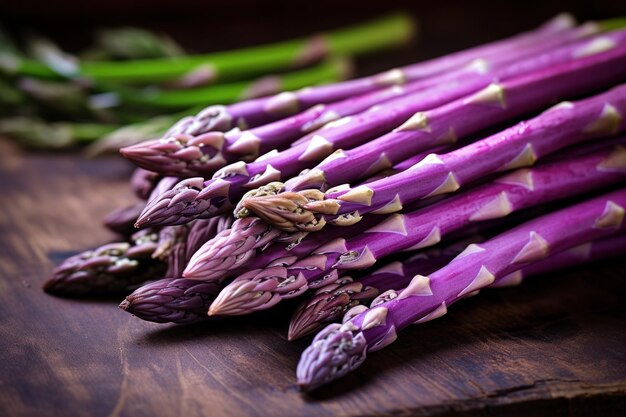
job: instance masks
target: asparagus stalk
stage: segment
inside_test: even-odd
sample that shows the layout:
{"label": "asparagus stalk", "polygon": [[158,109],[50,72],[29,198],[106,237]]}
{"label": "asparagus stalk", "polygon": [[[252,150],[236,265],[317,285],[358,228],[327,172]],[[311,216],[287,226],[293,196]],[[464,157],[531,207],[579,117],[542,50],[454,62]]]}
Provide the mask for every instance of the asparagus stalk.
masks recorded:
{"label": "asparagus stalk", "polygon": [[267,76],[251,81],[243,81],[186,89],[162,90],[155,87],[151,87],[141,90],[129,90],[117,88],[115,92],[120,96],[121,102],[150,107],[168,109],[185,109],[191,107],[217,103],[226,104],[242,100],[277,94],[283,91],[289,91],[308,86],[339,81],[351,76],[351,64],[347,58],[336,57],[311,67],[278,75]]}
{"label": "asparagus stalk", "polygon": [[[288,192],[273,196],[247,198],[242,202],[244,206],[275,226],[287,230],[315,231],[330,223],[334,225],[350,224],[359,221],[365,213],[386,214],[401,210],[403,204],[425,197],[456,191],[462,185],[494,172],[531,165],[539,158],[571,144],[622,131],[626,126],[621,115],[626,113],[626,84],[588,99],[559,105],[528,121],[444,155],[433,154],[406,171],[356,188],[346,188],[336,192],[315,195],[312,191]],[[499,121],[517,111],[529,110],[530,104],[540,106],[546,104],[545,100],[573,93],[568,87],[589,89],[592,85],[582,85],[603,70],[593,65],[582,65],[583,59],[572,66],[586,70],[547,72],[561,75],[541,77],[531,76],[491,86],[473,96],[453,103],[431,112],[419,114],[415,121],[353,152],[345,166],[358,170],[363,159],[370,161],[376,151],[391,159],[416,143],[436,137],[452,129],[456,132],[468,133],[468,129]],[[604,84],[614,75],[610,75],[605,80],[596,79],[596,87]],[[483,100],[487,97],[492,100],[489,105]],[[604,53],[589,58],[600,58]]]}
{"label": "asparagus stalk", "polygon": [[241,273],[247,269],[261,268],[274,264],[282,264],[309,254],[316,248],[333,239],[345,237],[362,232],[375,225],[378,219],[374,218],[352,227],[310,237],[305,234],[294,234],[281,232],[257,218],[250,217],[236,220],[233,224],[231,229],[224,230],[213,239],[208,241],[194,253],[183,273],[184,278],[208,281],[221,281],[225,278]]}
{"label": "asparagus stalk", "polygon": [[584,31],[572,29],[574,22],[570,15],[559,15],[536,30],[513,37],[410,66],[369,77],[344,82],[328,86],[307,88],[291,93],[283,93],[272,97],[247,101],[227,106],[209,106],[195,117],[183,119],[172,128],[166,136],[181,134],[197,135],[217,130],[226,131],[232,128],[245,128],[259,126],[306,109],[318,104],[329,103],[372,91],[381,87],[424,78],[466,65],[478,57],[493,57],[505,51],[543,42],[553,38],[562,38],[564,42],[583,35]]}
{"label": "asparagus stalk", "polygon": [[[524,113],[547,104],[556,97],[584,92],[623,77],[618,65],[626,60],[626,46],[608,42],[602,49],[586,52],[590,55],[498,84],[493,84],[469,97],[464,97],[427,113],[418,112],[395,131],[355,150],[357,161],[342,172],[358,172],[370,176],[373,170],[386,168],[389,154],[400,160],[411,154],[454,141],[456,137],[475,132],[492,124]],[[182,224],[194,218],[205,218],[223,212],[232,206],[234,201],[242,196],[246,188],[252,188],[293,175],[331,153],[334,148],[348,148],[362,143],[371,137],[388,130],[390,124],[400,123],[415,110],[435,107],[490,82],[488,76],[476,85],[461,83],[453,87],[443,86],[398,99],[394,106],[360,114],[347,123],[328,128],[333,131],[314,135],[309,142],[304,142],[274,155],[269,154],[252,163],[239,162],[218,170],[212,179],[203,184],[201,177],[184,180],[166,193],[148,204],[136,226]],[[279,201],[281,215],[291,216],[291,212],[282,209],[282,205],[290,204],[298,210],[303,206],[301,195],[287,194],[301,201],[295,204],[266,196],[268,211],[273,210],[273,203]],[[314,230],[324,224],[308,210],[302,210],[303,217],[311,220],[296,227]],[[339,151],[326,160],[341,159],[343,152]],[[266,218],[270,215],[257,207],[256,213]],[[205,147],[212,152],[207,158],[217,155],[214,147]],[[256,198],[246,200],[250,205],[263,200]],[[505,89],[507,94],[506,106],[502,107]],[[539,66],[551,60],[534,61]],[[428,126],[422,126],[424,120],[428,120]],[[295,225],[286,230],[295,230]],[[342,164],[348,162],[344,157]]]}
{"label": "asparagus stalk", "polygon": [[[313,131],[327,123],[364,111],[375,105],[379,105],[395,98],[417,92],[436,85],[453,81],[467,83],[477,78],[485,80],[488,73],[491,78],[496,77],[496,70],[501,70],[517,60],[534,56],[533,61],[546,65],[545,59],[534,57],[542,52],[551,51],[551,63],[571,57],[573,51],[577,51],[589,46],[589,41],[580,41],[561,49],[560,54],[553,51],[555,42],[547,42],[525,48],[519,48],[506,51],[489,59],[477,59],[471,64],[459,69],[421,80],[410,82],[403,86],[396,85],[326,105],[320,104],[300,114],[247,130],[234,129],[225,133],[214,132],[198,137],[180,135],[168,139],[148,142],[123,151],[135,164],[169,175],[188,176],[213,174],[218,167],[241,160],[249,161],[273,149],[283,149],[300,136]],[[206,156],[212,152],[216,154],[207,160]],[[406,107],[406,103],[400,102],[400,107]],[[525,65],[524,69],[528,71],[531,66]],[[305,141],[311,137],[307,136],[299,142]],[[597,41],[603,38],[593,38]]]}
{"label": "asparagus stalk", "polygon": [[[180,118],[181,114],[177,113],[172,115],[166,115],[153,117],[141,122],[132,123],[116,129],[109,133],[100,137],[86,148],[86,154],[91,157],[110,152],[117,152],[123,147],[129,146],[161,136],[174,122]],[[192,110],[186,110],[184,114],[191,114]]]}
{"label": "asparagus stalk", "polygon": [[390,301],[384,302],[357,315],[342,325],[331,324],[319,333],[303,354],[298,365],[297,376],[301,389],[311,390],[340,377],[357,368],[364,362],[367,352],[379,350],[393,342],[397,337],[397,332],[413,323],[422,323],[444,315],[450,305],[467,295],[480,289],[519,269],[549,256],[587,242],[607,237],[623,230],[623,221],[626,204],[626,189],[621,189],[537,218],[499,235],[479,245],[471,245],[445,267],[427,276],[416,275],[407,288],[394,295],[388,295]]}
{"label": "asparagus stalk", "polygon": [[[209,310],[209,315],[241,315],[272,307],[282,299],[301,294],[309,288],[318,288],[333,282],[339,277],[343,270],[368,268],[384,257],[405,250],[416,250],[437,244],[445,237],[467,226],[481,221],[501,218],[523,209],[598,189],[624,180],[626,172],[626,148],[618,146],[583,157],[570,158],[531,169],[522,169],[499,178],[493,182],[432,205],[404,214],[393,214],[377,225],[356,236],[346,239],[337,239],[315,250],[311,255],[288,266],[277,266],[261,271],[252,271],[237,278],[222,290]],[[267,305],[260,302],[267,299]]]}
{"label": "asparagus stalk", "polygon": [[[432,249],[436,253],[422,252],[403,262],[395,261],[367,275],[356,280],[346,276],[340,277],[338,281],[318,289],[311,298],[299,306],[292,318],[289,328],[289,340],[295,340],[319,330],[325,324],[339,320],[345,312],[344,321],[366,309],[364,305],[373,300],[373,306],[390,295],[407,287],[415,275],[427,275],[444,266],[459,252],[455,245],[443,251]],[[494,288],[517,285],[524,279],[532,276],[578,266],[595,261],[616,258],[626,250],[626,235],[619,235],[597,241],[587,243],[557,254],[505,276],[489,287]]]}
{"label": "asparagus stalk", "polygon": [[[308,248],[304,254],[308,254],[314,249],[324,243],[335,238],[352,235],[361,232],[374,225],[376,218],[371,222],[359,222],[360,227],[350,228],[344,232],[324,234],[323,239],[306,239],[304,244],[300,243],[307,233],[291,233],[283,232],[254,217],[245,217],[236,220],[231,230],[225,230],[203,245],[193,256],[183,274],[187,278],[206,280],[219,280],[240,273],[242,268],[247,266],[251,261],[259,267],[263,267],[275,259],[280,259],[286,256],[293,256],[297,251],[291,250],[297,245],[299,249]],[[393,168],[400,171],[418,162],[426,155],[422,154],[401,163]],[[277,243],[279,248],[264,255],[260,261],[256,258],[268,247],[270,242],[275,247]],[[290,250],[284,249],[286,245]],[[259,195],[257,190],[254,195]]]}
{"label": "asparagus stalk", "polygon": [[534,276],[556,271],[573,268],[597,261],[617,258],[623,255],[626,250],[626,234],[619,234],[615,236],[586,243],[568,250],[561,252],[546,259],[532,264],[508,275],[493,283],[489,288],[500,288],[518,285],[525,279]]}
{"label": "asparagus stalk", "polygon": [[151,277],[161,275],[165,270],[165,265],[161,262],[152,258],[153,253],[159,245],[159,234],[154,231],[148,229],[138,232],[132,237],[130,242],[118,242],[104,245],[94,250],[86,251],[67,259],[54,270],[50,279],[42,286],[46,292],[57,295],[72,296],[88,294],[98,294],[122,291],[140,283]]}
{"label": "asparagus stalk", "polygon": [[[145,202],[140,202],[127,207],[115,209],[105,217],[103,222],[105,226],[114,232],[122,234],[132,234],[135,230],[134,225],[139,215],[145,207]],[[172,177],[164,177],[156,180],[149,194],[148,198],[153,198],[157,195],[159,195],[165,190],[169,189],[176,181],[176,179]],[[139,187],[138,183],[133,185],[131,180],[131,186]],[[146,191],[135,190],[137,193]]]}
{"label": "asparagus stalk", "polygon": [[144,320],[159,323],[171,323],[185,324],[197,322],[208,319],[207,313],[208,307],[221,288],[220,284],[216,282],[208,282],[176,278],[166,278],[144,285],[125,298],[118,307]]}
{"label": "asparagus stalk", "polygon": [[[204,282],[175,278],[165,278],[142,286],[136,290],[120,304],[120,308],[144,320],[161,323],[172,322],[181,324],[200,321],[208,318],[206,313],[210,304],[221,287],[218,282]],[[209,219],[196,220],[189,225],[185,245],[178,244],[173,247],[168,258],[168,270],[165,276],[170,277],[178,277],[191,257],[204,243],[231,226],[232,222],[232,216],[222,216]]]}
{"label": "asparagus stalk", "polygon": [[463,248],[457,245],[442,249],[434,248],[427,251],[422,251],[401,262],[396,260],[356,280],[349,276],[341,276],[335,282],[325,285],[314,292],[311,297],[297,308],[292,317],[289,327],[288,340],[292,341],[317,331],[325,324],[340,320],[345,313],[355,307],[360,308],[388,290],[399,290],[405,288],[416,274],[427,275],[441,268],[461,252]]}
{"label": "asparagus stalk", "polygon": [[[323,141],[313,140],[274,154],[270,154],[246,165],[243,161],[225,167],[216,172],[212,179],[205,182],[200,176],[184,180],[158,198],[150,202],[138,221],[137,226],[144,226],[160,224],[183,224],[194,218],[205,218],[222,213],[232,208],[234,204],[249,188],[255,188],[283,178],[288,178],[309,167],[326,156],[335,148],[350,147],[364,142],[387,129],[390,117],[400,124],[402,118],[396,112],[392,112],[384,119],[380,118],[366,127],[362,124],[355,129],[341,129],[335,136],[325,135]],[[416,102],[403,97],[403,105],[419,105],[428,108],[447,102],[449,94],[453,94],[458,91],[441,87],[445,94],[433,94],[429,91],[422,93],[423,99]],[[209,161],[215,159],[221,162],[222,158],[215,147],[205,145],[202,152],[208,152],[203,156]],[[221,138],[210,133],[200,138],[205,144],[212,138],[221,142]],[[356,115],[356,120],[364,122],[370,114]],[[193,148],[185,148],[193,152],[190,159],[196,159],[197,155]]]}
{"label": "asparagus stalk", "polygon": [[[79,64],[72,76],[77,77],[85,77],[96,81],[153,83],[175,79],[200,68],[209,75],[208,79],[214,82],[245,79],[256,75],[313,63],[328,55],[361,55],[404,43],[409,40],[414,31],[414,22],[405,14],[396,14],[374,21],[352,27],[324,33],[308,38],[209,54],[179,57],[110,62],[84,62]],[[13,56],[10,62],[3,62],[3,68],[6,72],[37,76],[60,77],[57,72],[43,65],[24,58]],[[563,24],[559,27],[550,29],[552,33],[563,31]],[[564,26],[572,27],[570,22]]]}
{"label": "asparagus stalk", "polygon": [[[189,323],[206,320],[209,307],[222,286],[220,280],[211,281],[187,279],[175,279],[171,278],[157,281],[146,285],[133,292],[119,307],[145,320],[163,323],[167,322],[182,323]],[[326,234],[316,234],[309,236],[301,242],[295,242],[288,245],[275,243],[272,247],[253,260],[252,267],[256,264],[264,266],[269,264],[287,262],[291,258],[304,256],[331,238],[341,236],[337,232],[350,233],[359,233],[361,225],[357,225],[353,228],[338,228]],[[187,240],[187,259],[206,241],[206,237],[193,240],[194,230],[199,233],[207,228],[200,225],[204,222],[210,222],[219,221],[218,230],[225,231],[230,224],[228,215],[205,220],[197,220],[193,222]]]}

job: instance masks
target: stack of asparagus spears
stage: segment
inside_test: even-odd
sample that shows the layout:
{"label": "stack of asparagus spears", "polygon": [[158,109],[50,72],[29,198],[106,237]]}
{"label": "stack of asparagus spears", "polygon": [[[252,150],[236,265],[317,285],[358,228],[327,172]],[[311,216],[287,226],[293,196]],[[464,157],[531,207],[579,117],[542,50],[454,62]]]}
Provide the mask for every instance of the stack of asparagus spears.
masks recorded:
{"label": "stack of asparagus spears", "polygon": [[626,83],[626,67],[626,32],[613,22],[577,24],[564,14],[533,30],[514,37],[368,77],[206,109],[175,124],[163,138],[124,148],[121,153],[140,167],[131,184],[146,203],[114,213],[107,222],[118,230],[141,229],[126,242],[106,245],[68,259],[56,269],[44,288],[49,292],[68,295],[136,288],[119,307],[145,320],[162,323],[190,323],[222,316],[243,315],[270,308],[286,299],[303,298],[289,325],[289,340],[317,333],[299,362],[297,377],[302,389],[314,389],[359,367],[368,353],[390,345],[404,327],[443,316],[451,304],[484,288],[518,284],[528,277],[623,254],[626,249],[624,216],[626,204]]}
{"label": "stack of asparagus spears", "polygon": [[224,104],[344,79],[350,75],[350,58],[404,44],[411,39],[416,26],[408,15],[396,14],[373,21],[300,39],[209,54],[188,54],[169,38],[133,28],[110,30],[99,33],[95,46],[78,55],[70,55],[47,39],[31,36],[27,41],[27,52],[23,52],[5,35],[0,35],[0,134],[13,137],[28,145],[46,148],[57,148],[93,142],[105,137],[89,150],[93,154],[159,136],[181,117],[195,113],[208,104]]}

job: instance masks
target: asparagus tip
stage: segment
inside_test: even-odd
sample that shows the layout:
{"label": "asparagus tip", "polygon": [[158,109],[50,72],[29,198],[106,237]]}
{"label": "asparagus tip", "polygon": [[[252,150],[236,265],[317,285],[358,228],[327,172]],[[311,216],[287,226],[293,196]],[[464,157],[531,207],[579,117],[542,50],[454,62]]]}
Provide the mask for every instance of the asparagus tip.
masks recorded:
{"label": "asparagus tip", "polygon": [[277,304],[284,297],[296,297],[308,288],[307,281],[301,273],[296,276],[289,275],[286,267],[280,266],[275,266],[263,269],[252,270],[241,275],[222,290],[211,305],[208,312],[209,316],[220,315],[243,315],[269,308]]}
{"label": "asparagus tip", "polygon": [[132,301],[128,298],[130,297],[126,297],[119,305],[118,308],[119,308],[125,311],[129,311]]}
{"label": "asparagus tip", "polygon": [[313,201],[318,201],[323,199],[324,194],[316,190],[307,190],[299,192],[285,192],[275,195],[268,195],[248,198],[242,201],[242,206],[248,210],[254,213],[263,220],[279,229],[290,232],[301,231],[311,232],[320,230],[325,225],[325,221],[316,214],[304,207],[307,204]]}
{"label": "asparagus tip", "polygon": [[[173,187],[163,192],[148,202],[135,223],[135,227],[140,228],[149,226],[166,225],[174,225],[183,224],[191,220],[190,218],[203,212],[207,209],[207,205],[198,204],[197,200],[204,188],[203,184],[204,180],[201,176],[182,180]],[[209,193],[203,193],[203,197],[209,198],[213,196],[205,195]]]}
{"label": "asparagus tip", "polygon": [[311,391],[323,385],[341,377],[360,366],[366,358],[367,343],[362,331],[354,331],[343,325],[332,323],[317,334],[312,343],[303,353],[297,367],[297,379],[300,390]]}

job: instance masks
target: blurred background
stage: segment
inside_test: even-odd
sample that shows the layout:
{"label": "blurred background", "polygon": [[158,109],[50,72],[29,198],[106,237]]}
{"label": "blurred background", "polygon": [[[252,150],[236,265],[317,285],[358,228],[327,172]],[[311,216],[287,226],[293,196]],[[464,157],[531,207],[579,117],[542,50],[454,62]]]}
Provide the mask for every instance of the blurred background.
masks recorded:
{"label": "blurred background", "polygon": [[[435,1],[413,0],[372,1],[362,0],[323,0],[309,1],[275,0],[271,1],[239,0],[218,1],[206,0],[110,0],[104,1],[60,0],[47,2],[23,0],[0,2],[0,22],[10,33],[19,34],[28,28],[50,37],[71,51],[87,47],[92,37],[94,28],[118,26],[138,26],[170,34],[176,41],[196,52],[213,51],[280,40],[378,17],[391,11],[406,10],[420,20],[421,36],[418,48],[391,55],[404,62],[440,54],[444,50],[459,49],[531,28],[562,11],[570,11],[580,20],[609,18],[626,14],[626,3],[622,0],[527,0],[523,1],[457,0]],[[373,67],[378,61],[380,68],[389,68],[388,61],[379,55],[371,60]]]}
{"label": "blurred background", "polygon": [[[103,30],[129,27],[146,29],[156,36],[159,51],[149,53],[172,55],[206,53],[287,40],[370,21],[398,11],[404,11],[418,20],[418,32],[408,44],[388,46],[372,53],[349,58],[353,69],[349,76],[366,75],[515,34],[533,28],[562,11],[570,12],[581,21],[603,19],[626,15],[626,3],[622,0],[584,1],[560,0],[511,2],[450,0],[446,1],[358,1],[354,0],[272,1],[232,0],[228,1],[168,0],[112,0],[101,2],[74,0],[59,0],[52,2],[24,1],[0,2],[0,26],[22,52],[41,61],[51,47],[79,56],[81,61],[111,59],[99,51]],[[25,116],[29,118],[0,122],[0,136],[22,136],[22,142],[33,147],[58,148],[94,142],[94,137],[112,135],[118,141],[117,128],[140,122],[141,133],[124,131],[124,139],[130,142],[155,137],[180,117],[198,112],[200,104],[216,104],[212,102],[187,102],[174,106],[145,106],[135,103],[130,111],[125,107],[108,111],[107,104],[108,96],[96,97],[98,107],[104,104],[105,110],[85,110],[85,101],[108,89],[99,90],[74,82],[68,93],[67,88],[19,77],[5,78],[4,86],[0,85],[0,95],[6,104],[0,107],[0,116]],[[25,95],[30,107],[25,110],[14,111],[16,107],[8,98],[13,94]],[[42,118],[45,123],[71,121],[81,125],[56,126],[56,134],[50,134],[52,127],[33,120],[33,116]],[[141,97],[151,98],[153,84],[142,85]],[[156,115],[168,115],[169,119],[150,121]],[[261,73],[245,80],[254,81],[269,73]],[[118,48],[124,49],[127,42],[118,40]],[[160,91],[171,87],[159,84],[155,87]],[[33,53],[43,43],[45,52]],[[336,75],[320,82],[337,81]],[[98,125],[85,126],[84,122],[93,122]],[[129,96],[138,91],[130,89]],[[125,145],[121,142],[112,147]]]}

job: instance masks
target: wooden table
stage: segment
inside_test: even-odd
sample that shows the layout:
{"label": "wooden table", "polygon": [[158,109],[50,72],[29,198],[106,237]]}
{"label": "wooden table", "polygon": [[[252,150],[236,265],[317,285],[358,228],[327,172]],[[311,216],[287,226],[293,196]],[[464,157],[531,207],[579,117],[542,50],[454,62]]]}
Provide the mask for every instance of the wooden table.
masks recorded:
{"label": "wooden table", "polygon": [[108,241],[114,237],[99,226],[99,219],[111,209],[134,199],[125,182],[130,168],[117,156],[90,161],[73,154],[26,154],[6,141],[0,141],[0,414],[4,416],[297,416],[449,416],[539,416],[626,415],[626,263],[616,262],[537,278],[516,289],[486,291],[457,305],[442,319],[408,329],[392,347],[374,354],[358,371],[311,397],[300,394],[293,383],[297,358],[308,342],[288,343],[285,336],[291,306],[253,317],[187,326],[161,325],[144,322],[117,309],[120,298],[77,300],[57,298],[44,294],[39,288],[55,263],[71,254]]}

